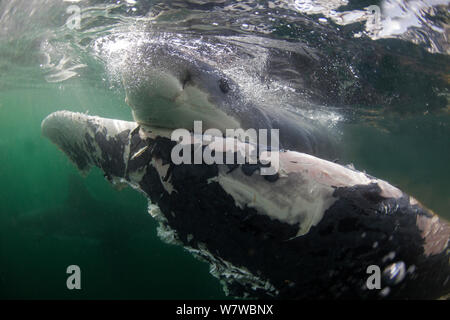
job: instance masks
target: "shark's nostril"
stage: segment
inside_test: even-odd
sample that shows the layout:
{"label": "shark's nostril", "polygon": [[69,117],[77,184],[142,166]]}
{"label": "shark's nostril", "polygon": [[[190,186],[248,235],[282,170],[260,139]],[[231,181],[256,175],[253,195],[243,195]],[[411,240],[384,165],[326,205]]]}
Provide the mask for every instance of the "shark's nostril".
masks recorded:
{"label": "shark's nostril", "polygon": [[225,78],[221,78],[219,81],[219,86],[220,90],[224,93],[228,93],[230,91],[230,87],[227,80]]}

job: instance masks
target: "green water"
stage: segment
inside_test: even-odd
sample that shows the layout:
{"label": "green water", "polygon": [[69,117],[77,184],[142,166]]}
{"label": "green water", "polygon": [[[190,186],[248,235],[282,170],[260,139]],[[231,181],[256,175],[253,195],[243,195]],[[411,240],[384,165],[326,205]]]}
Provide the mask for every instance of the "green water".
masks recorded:
{"label": "green water", "polygon": [[[3,183],[0,192],[0,298],[15,299],[82,298],[119,299],[167,299],[226,298],[218,281],[209,274],[209,266],[195,259],[182,248],[163,243],[156,235],[156,224],[147,212],[147,200],[140,194],[129,188],[117,192],[106,180],[98,169],[94,169],[82,182],[81,187],[85,187],[94,200],[107,205],[101,209],[123,217],[122,222],[132,231],[139,229],[138,234],[131,236],[119,233],[110,236],[93,232],[97,239],[73,235],[63,237],[56,231],[35,235],[24,231],[20,221],[15,223],[11,221],[16,215],[31,214],[37,209],[39,214],[60,214],[59,219],[65,219],[65,207],[71,205],[67,195],[83,191],[70,188],[68,181],[71,175],[79,175],[74,165],[52,144],[41,136],[40,123],[45,116],[54,111],[64,108],[85,113],[84,105],[89,105],[90,113],[130,119],[130,113],[124,106],[123,97],[111,96],[111,92],[104,92],[88,88],[61,89],[56,88],[16,90],[0,93],[0,143],[3,150],[0,154],[0,178]],[[80,227],[102,230],[114,222],[110,219],[95,220],[98,210],[92,200],[81,203]],[[82,274],[82,290],[69,291],[66,286],[66,267],[74,264],[80,266]],[[32,228],[45,229],[45,222],[37,220]]]}

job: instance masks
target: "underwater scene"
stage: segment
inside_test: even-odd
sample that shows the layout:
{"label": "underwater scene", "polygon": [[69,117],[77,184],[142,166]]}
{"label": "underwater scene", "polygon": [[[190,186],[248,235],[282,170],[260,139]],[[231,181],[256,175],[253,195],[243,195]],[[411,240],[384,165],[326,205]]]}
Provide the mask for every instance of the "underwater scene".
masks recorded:
{"label": "underwater scene", "polygon": [[449,299],[450,290],[450,99],[449,0],[272,0],[268,1],[194,0],[0,0],[0,283],[0,299],[200,299],[204,300],[265,299]]}

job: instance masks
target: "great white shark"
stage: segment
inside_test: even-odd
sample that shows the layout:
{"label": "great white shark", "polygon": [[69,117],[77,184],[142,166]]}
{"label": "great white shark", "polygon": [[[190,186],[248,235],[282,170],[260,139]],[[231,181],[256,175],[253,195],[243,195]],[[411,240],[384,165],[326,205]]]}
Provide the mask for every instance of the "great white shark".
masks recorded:
{"label": "great white shark", "polygon": [[[131,108],[134,119],[143,127],[148,127],[162,135],[169,136],[171,131],[178,128],[185,128],[192,131],[194,122],[201,119],[203,130],[214,128],[224,132],[230,129],[279,129],[279,144],[281,148],[300,151],[326,158],[333,157],[333,146],[330,142],[330,137],[326,135],[325,129],[313,125],[300,116],[288,110],[265,105],[262,101],[264,97],[248,98],[238,83],[231,77],[222,71],[213,59],[218,57],[205,57],[205,54],[191,38],[176,38],[179,42],[167,36],[153,35],[153,42],[133,45],[126,54],[130,57],[125,59],[121,71],[122,82],[126,93],[126,102]],[[236,56],[240,55],[235,62],[225,62],[225,64],[243,64],[251,61],[241,60],[246,50],[216,37],[208,37],[201,40],[216,46],[232,47]]]}
{"label": "great white shark", "polygon": [[[242,297],[294,299],[310,298],[438,298],[447,295],[450,290],[449,238],[450,224],[390,183],[354,169],[328,160],[329,142],[321,129],[296,120],[289,112],[262,107],[254,100],[246,98],[240,85],[214,65],[172,44],[137,45],[122,69],[122,80],[135,121],[110,119],[67,111],[52,112],[42,123],[42,133],[65,153],[81,171],[86,172],[93,166],[100,168],[112,184],[127,184],[144,194],[149,199],[149,212],[159,223],[159,234],[163,240],[183,246],[195,256],[211,264],[211,273],[220,279],[229,294]],[[279,172],[270,176],[260,175],[262,164],[175,164],[170,154],[177,142],[170,140],[170,133],[177,128],[192,130],[194,120],[203,120],[204,128],[231,129],[279,129],[281,150],[271,150],[279,153]],[[381,287],[371,290],[367,284],[371,265],[381,269]],[[235,154],[241,146],[254,145],[255,141],[236,140]],[[223,154],[219,137],[212,151]]]}

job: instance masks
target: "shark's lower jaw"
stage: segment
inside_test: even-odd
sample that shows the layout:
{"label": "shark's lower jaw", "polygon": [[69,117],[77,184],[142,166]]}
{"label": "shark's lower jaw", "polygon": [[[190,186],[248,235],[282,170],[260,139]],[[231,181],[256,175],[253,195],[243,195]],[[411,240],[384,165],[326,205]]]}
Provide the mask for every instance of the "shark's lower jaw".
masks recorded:
{"label": "shark's lower jaw", "polygon": [[[82,170],[86,171],[92,166],[98,166],[112,183],[126,183],[145,193],[149,200],[149,211],[160,223],[158,233],[163,240],[182,245],[195,255],[211,264],[211,273],[221,279],[230,295],[264,298],[438,298],[449,293],[450,283],[448,279],[450,272],[448,243],[450,232],[449,224],[424,208],[415,200],[384,181],[376,179],[365,174],[318,158],[295,152],[280,152],[280,170],[278,175],[266,179],[255,172],[255,166],[245,164],[233,166],[214,164],[185,164],[175,165],[171,158],[171,151],[175,143],[166,138],[151,136],[144,132],[137,123],[96,117],[65,111],[59,111],[48,116],[42,123],[43,134],[58,146]],[[383,272],[380,290],[369,290],[367,268],[372,265],[379,266]],[[383,296],[379,292],[390,293]]]}

